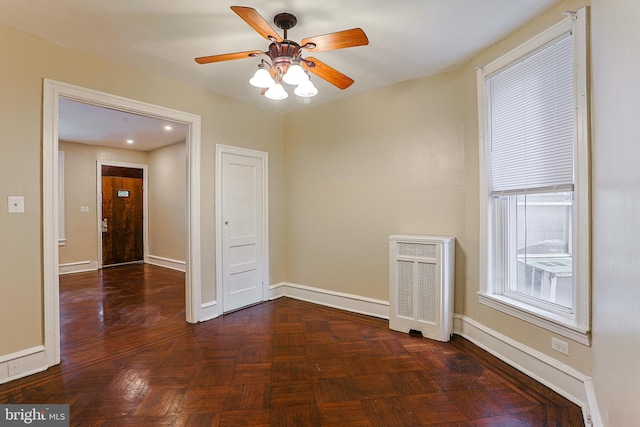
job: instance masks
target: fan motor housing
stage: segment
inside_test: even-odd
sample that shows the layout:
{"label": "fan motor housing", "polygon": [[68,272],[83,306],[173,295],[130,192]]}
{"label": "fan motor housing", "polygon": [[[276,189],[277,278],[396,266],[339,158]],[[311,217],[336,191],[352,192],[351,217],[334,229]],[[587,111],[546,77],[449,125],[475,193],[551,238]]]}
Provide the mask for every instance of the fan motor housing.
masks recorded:
{"label": "fan motor housing", "polygon": [[299,59],[301,52],[301,46],[293,41],[285,40],[283,42],[277,43],[278,42],[272,43],[269,47],[268,53],[271,59],[274,68],[280,68],[284,74],[287,68],[291,63],[293,59]]}

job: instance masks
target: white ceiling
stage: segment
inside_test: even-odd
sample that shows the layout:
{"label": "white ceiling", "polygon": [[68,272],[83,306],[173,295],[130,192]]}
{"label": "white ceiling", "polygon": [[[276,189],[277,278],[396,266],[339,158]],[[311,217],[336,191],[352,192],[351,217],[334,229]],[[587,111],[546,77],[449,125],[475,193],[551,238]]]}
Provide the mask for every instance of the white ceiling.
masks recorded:
{"label": "white ceiling", "polygon": [[[435,74],[462,66],[481,50],[503,38],[528,21],[561,1],[559,0],[380,0],[240,0],[0,0],[0,23],[59,44],[140,69],[192,84],[263,108],[284,112],[319,104],[402,81]],[[195,57],[249,50],[267,50],[269,42],[257,33],[230,9],[232,5],[253,6],[270,24],[277,13],[288,12],[297,16],[298,24],[288,32],[288,38],[298,42],[303,38],[358,27],[363,28],[369,39],[369,45],[312,54],[318,59],[354,79],[355,84],[343,91],[317,77],[311,77],[320,91],[316,97],[303,99],[292,94],[283,101],[268,100],[248,83],[260,59],[254,58],[200,65],[193,61]]]}
{"label": "white ceiling", "polygon": [[[94,145],[108,146],[141,151],[147,151],[180,142],[186,141],[188,126],[182,124],[126,112],[119,111],[99,106],[91,105],[65,99],[59,99],[59,119],[58,136],[59,140]],[[127,143],[128,139],[133,143]]]}

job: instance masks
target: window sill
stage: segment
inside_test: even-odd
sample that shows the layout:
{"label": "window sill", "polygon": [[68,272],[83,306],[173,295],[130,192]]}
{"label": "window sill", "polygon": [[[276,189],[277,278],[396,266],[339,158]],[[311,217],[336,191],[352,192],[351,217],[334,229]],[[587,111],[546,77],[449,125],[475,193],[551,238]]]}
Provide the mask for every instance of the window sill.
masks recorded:
{"label": "window sill", "polygon": [[561,336],[568,338],[590,347],[590,331],[582,329],[573,324],[570,320],[555,314],[516,300],[499,295],[492,295],[479,292],[478,297],[480,303],[512,316],[548,330]]}

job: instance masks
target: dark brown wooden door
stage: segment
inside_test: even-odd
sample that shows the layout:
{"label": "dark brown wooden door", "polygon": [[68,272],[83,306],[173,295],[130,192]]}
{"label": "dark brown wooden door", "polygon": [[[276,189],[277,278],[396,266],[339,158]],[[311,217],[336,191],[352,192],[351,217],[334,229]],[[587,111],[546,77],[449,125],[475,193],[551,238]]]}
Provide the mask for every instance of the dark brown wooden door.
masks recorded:
{"label": "dark brown wooden door", "polygon": [[102,267],[122,264],[144,261],[143,232],[143,169],[138,169],[102,165]]}

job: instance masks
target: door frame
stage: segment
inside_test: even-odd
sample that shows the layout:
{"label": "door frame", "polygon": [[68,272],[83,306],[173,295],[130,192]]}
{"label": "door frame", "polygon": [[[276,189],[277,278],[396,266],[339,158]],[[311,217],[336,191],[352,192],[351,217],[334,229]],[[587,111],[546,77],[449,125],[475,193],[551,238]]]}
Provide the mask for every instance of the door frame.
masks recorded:
{"label": "door frame", "polygon": [[200,171],[201,117],[197,115],[60,82],[44,78],[43,87],[43,158],[42,162],[43,208],[43,270],[44,292],[44,339],[45,355],[48,365],[52,366],[60,363],[60,323],[58,234],[59,220],[58,155],[59,99],[63,98],[145,116],[168,120],[188,125],[187,144],[187,207],[187,245],[185,279],[185,303],[186,321],[190,323],[201,321],[201,253],[200,230]]}
{"label": "door frame", "polygon": [[101,222],[102,212],[102,166],[112,166],[136,169],[142,169],[143,173],[143,257],[144,263],[148,263],[148,217],[148,165],[104,160],[97,160],[97,191],[96,195],[97,199],[96,219],[97,219],[98,246],[98,268],[103,268],[103,254]]}
{"label": "door frame", "polygon": [[263,172],[262,187],[263,200],[261,217],[262,219],[262,261],[263,265],[262,272],[262,302],[268,299],[270,283],[269,250],[269,226],[268,161],[268,153],[261,151],[231,146],[220,144],[216,144],[215,183],[215,223],[216,231],[215,235],[216,247],[216,303],[217,311],[216,316],[224,313],[223,306],[223,261],[222,257],[223,251],[223,239],[222,234],[223,226],[223,205],[222,190],[223,186],[222,177],[222,158],[223,154],[231,154],[261,159]]}

